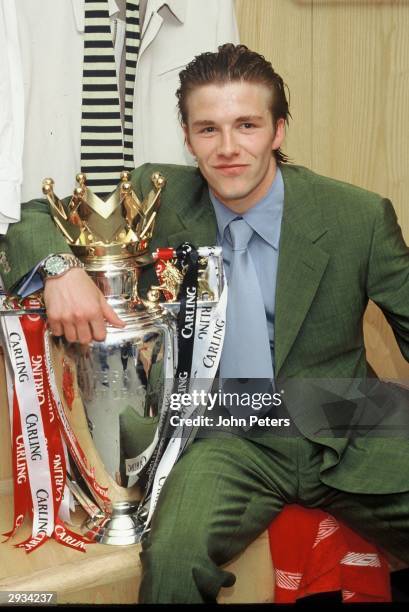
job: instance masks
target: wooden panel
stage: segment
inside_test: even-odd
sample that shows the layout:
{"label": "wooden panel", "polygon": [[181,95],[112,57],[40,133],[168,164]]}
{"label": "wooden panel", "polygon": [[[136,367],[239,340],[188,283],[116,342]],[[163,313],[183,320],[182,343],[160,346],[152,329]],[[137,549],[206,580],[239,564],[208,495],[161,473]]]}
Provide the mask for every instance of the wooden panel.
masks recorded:
{"label": "wooden panel", "polygon": [[336,4],[352,5],[355,4],[371,4],[375,5],[384,4],[390,5],[392,4],[405,3],[409,2],[409,0],[294,0],[299,4],[303,5],[308,4],[329,4],[327,5]]}
{"label": "wooden panel", "polygon": [[322,0],[236,0],[237,17],[242,42],[265,55],[289,85],[293,118],[288,134],[288,150],[295,163],[305,164],[318,172],[356,184],[390,197],[394,203],[405,237],[409,241],[409,209],[405,200],[409,191],[409,115],[406,102],[409,98],[409,2],[405,0],[382,2],[365,1],[333,2]]}
{"label": "wooden panel", "polygon": [[406,237],[409,241],[409,208],[406,203],[409,190],[409,114],[406,109],[409,96],[409,5],[405,3],[375,5],[371,3],[341,4],[329,5],[314,2],[311,6],[313,14],[313,114],[313,169],[324,174],[345,180],[385,195],[392,199]]}
{"label": "wooden panel", "polygon": [[312,156],[311,151],[311,88],[312,84],[311,73],[311,7],[300,7],[288,0],[236,0],[236,8],[241,40],[245,44],[252,49],[261,53],[271,62],[274,68],[283,78],[290,90],[290,110],[292,117],[287,133],[287,138],[283,149],[295,163],[311,167]]}
{"label": "wooden panel", "polygon": [[[0,590],[42,590],[57,591],[59,595],[64,595],[66,602],[69,593],[79,591],[98,588],[113,582],[119,584],[130,579],[138,586],[140,577],[139,546],[117,547],[102,545],[89,545],[85,554],[76,551],[51,541],[46,543],[36,551],[28,555],[23,550],[15,548],[13,545],[24,540],[31,532],[31,522],[26,519],[25,523],[12,541],[0,545]],[[13,507],[12,496],[3,495],[0,500],[0,529],[2,534],[12,526]],[[85,518],[81,509],[73,515],[75,532]]]}
{"label": "wooden panel", "polygon": [[237,578],[236,582],[233,587],[221,589],[218,598],[218,603],[272,603],[274,600],[274,571],[272,563],[269,543],[268,532],[264,531],[256,540],[252,542],[244,552],[237,556],[234,560],[223,566],[225,570],[233,572]]}
{"label": "wooden panel", "polygon": [[68,593],[62,593],[58,598],[58,604],[103,604],[107,605],[118,604],[136,604],[139,586],[139,581],[134,578],[129,578],[112,583],[108,583],[96,587],[92,587],[82,590],[75,591]]}
{"label": "wooden panel", "polygon": [[377,374],[383,378],[390,379],[394,379],[409,387],[409,364],[402,356],[394,336],[391,328],[380,310],[374,303],[370,302],[365,317],[364,334],[368,360]]}

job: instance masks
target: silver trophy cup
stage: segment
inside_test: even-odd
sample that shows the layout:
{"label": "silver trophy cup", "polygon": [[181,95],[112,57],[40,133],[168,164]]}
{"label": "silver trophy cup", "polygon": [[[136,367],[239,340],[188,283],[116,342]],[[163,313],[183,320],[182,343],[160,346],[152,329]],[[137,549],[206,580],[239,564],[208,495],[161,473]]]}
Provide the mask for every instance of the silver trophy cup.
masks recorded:
{"label": "silver trophy cup", "polygon": [[[164,395],[165,380],[173,377],[173,323],[159,303],[159,291],[151,291],[147,300],[138,298],[137,284],[140,268],[149,261],[148,248],[165,179],[157,172],[152,175],[152,192],[141,202],[132,189],[128,173],[124,172],[117,188],[107,201],[102,200],[87,188],[85,174],[77,175],[78,185],[70,202],[66,205],[54,195],[52,179],[46,179],[42,185],[56,225],[62,231],[74,253],[83,261],[86,270],[126,326],[122,329],[108,326],[105,342],[93,342],[85,346],[48,335],[49,359],[64,422],[74,435],[78,448],[78,453],[71,453],[76,464],[75,477],[70,478],[69,485],[76,498],[90,515],[82,529],[93,540],[104,543],[126,545],[140,540],[142,525],[136,514],[144,490],[145,474],[154,447],[153,443]],[[127,467],[127,462],[131,464],[131,473]]]}
{"label": "silver trophy cup", "polygon": [[[173,345],[172,324],[162,308],[154,305],[149,309],[141,303],[137,304],[129,298],[135,287],[137,269],[133,261],[104,263],[105,269],[99,269],[95,263],[88,268],[88,273],[103,290],[108,301],[127,326],[123,329],[108,327],[105,342],[93,342],[86,346],[66,342],[63,338],[48,336],[51,357],[57,390],[64,413],[87,460],[88,468],[95,476],[94,488],[78,466],[77,479],[69,483],[73,492],[90,516],[84,527],[88,536],[100,542],[112,544],[130,544],[139,541],[142,526],[135,514],[143,494],[146,468],[149,462],[147,450],[152,445],[164,396],[165,382],[173,377]],[[138,473],[127,476],[126,462],[137,463]],[[96,504],[89,499],[92,495]]]}

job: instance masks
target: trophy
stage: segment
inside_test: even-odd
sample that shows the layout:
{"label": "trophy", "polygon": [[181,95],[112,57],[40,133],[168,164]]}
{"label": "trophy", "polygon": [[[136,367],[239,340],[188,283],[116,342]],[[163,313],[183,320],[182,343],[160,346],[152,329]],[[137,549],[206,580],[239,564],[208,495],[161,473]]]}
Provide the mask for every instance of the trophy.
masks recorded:
{"label": "trophy", "polygon": [[[127,325],[122,329],[108,326],[106,340],[84,346],[48,335],[49,359],[63,420],[74,434],[78,449],[72,454],[76,464],[76,478],[70,478],[70,489],[90,516],[85,528],[88,536],[97,541],[113,544],[130,544],[139,541],[141,526],[135,514],[143,492],[143,469],[149,458],[146,451],[152,444],[165,391],[165,382],[173,377],[173,340],[172,323],[159,302],[159,290],[152,290],[145,301],[138,296],[137,283],[140,267],[152,261],[148,249],[165,180],[159,173],[152,174],[152,191],[140,202],[131,185],[128,172],[123,172],[118,187],[105,202],[87,188],[85,174],[77,175],[78,186],[67,206],[55,196],[52,179],[43,180],[43,192],[47,197],[54,222],[64,235],[74,254],[83,262],[88,273],[118,315]],[[134,459],[138,464],[133,476],[127,475],[125,462]],[[82,452],[85,457],[85,467],[78,458]]]}
{"label": "trophy", "polygon": [[[209,390],[219,362],[212,348],[212,368],[200,366],[215,334],[214,346],[221,350],[220,331],[224,326],[226,298],[221,247],[193,247],[184,244],[178,249],[164,248],[151,255],[149,248],[165,178],[157,172],[151,176],[152,189],[142,202],[133,189],[128,172],[123,172],[118,187],[105,202],[88,189],[84,173],[77,175],[77,186],[71,199],[62,201],[55,195],[53,179],[45,179],[42,185],[53,219],[73,252],[84,264],[85,269],[116,313],[126,323],[124,328],[107,327],[106,340],[82,345],[45,332],[44,355],[49,386],[61,430],[71,456],[71,473],[67,473],[67,486],[89,516],[81,529],[90,541],[128,546],[139,541],[149,521],[165,478],[161,458],[165,460],[167,473],[194,436],[194,431],[169,427],[170,415],[170,393],[176,389],[186,389],[186,368],[192,376],[191,390],[205,379]],[[138,294],[138,277],[142,268],[156,262],[158,284],[149,290],[145,299]],[[188,291],[196,293],[194,318],[197,322],[195,339],[186,340],[178,333],[185,320],[193,331],[190,300],[183,299],[186,282]],[[46,311],[38,305],[2,310],[3,315],[41,314]],[[189,272],[190,251],[195,253],[195,276]],[[191,353],[190,365],[186,365],[186,354]]]}

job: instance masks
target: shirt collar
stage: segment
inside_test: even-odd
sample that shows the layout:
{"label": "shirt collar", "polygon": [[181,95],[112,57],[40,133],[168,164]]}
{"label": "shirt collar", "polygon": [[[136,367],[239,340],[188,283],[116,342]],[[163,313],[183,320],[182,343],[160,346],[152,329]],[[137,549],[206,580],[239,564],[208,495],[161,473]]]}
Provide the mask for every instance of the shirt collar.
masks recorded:
{"label": "shirt collar", "polygon": [[110,17],[115,14],[119,12],[119,8],[117,3],[116,0],[108,0],[109,15]]}
{"label": "shirt collar", "polygon": [[284,202],[284,185],[281,171],[277,165],[276,175],[272,184],[268,192],[259,202],[243,215],[238,215],[225,206],[209,189],[209,193],[215,212],[219,238],[222,242],[226,228],[231,221],[238,216],[242,216],[253,229],[258,234],[271,246],[277,251],[279,244],[281,224]]}
{"label": "shirt collar", "polygon": [[157,13],[162,7],[167,6],[168,8],[179,21],[179,22],[183,24],[185,20],[186,13],[187,7],[187,0],[148,0],[147,3],[145,17],[145,21],[147,24],[152,13]]}
{"label": "shirt collar", "polygon": [[[77,31],[84,34],[85,26],[85,5],[84,0],[71,0],[74,13],[75,22],[76,22]],[[108,0],[109,17],[111,17],[115,14],[119,12],[119,9],[116,0]]]}
{"label": "shirt collar", "polygon": [[168,0],[162,3],[162,5],[166,4],[177,19],[183,24],[185,20],[185,17],[187,8],[187,4],[186,0]]}

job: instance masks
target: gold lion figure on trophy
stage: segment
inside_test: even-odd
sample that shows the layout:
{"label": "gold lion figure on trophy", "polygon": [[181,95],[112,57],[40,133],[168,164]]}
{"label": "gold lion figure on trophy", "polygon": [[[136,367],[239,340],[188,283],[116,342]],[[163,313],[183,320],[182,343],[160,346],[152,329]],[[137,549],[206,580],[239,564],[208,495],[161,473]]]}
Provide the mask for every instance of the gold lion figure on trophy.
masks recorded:
{"label": "gold lion figure on trophy", "polygon": [[183,274],[177,268],[174,264],[169,261],[165,261],[161,260],[165,267],[161,273],[161,285],[157,286],[152,286],[150,290],[164,291],[168,292],[172,297],[167,301],[175,302],[179,293],[180,287],[182,283],[183,279]]}
{"label": "gold lion figure on trophy", "polygon": [[[170,261],[165,261],[161,260],[164,267],[163,271],[161,273],[161,284],[158,286],[152,286],[150,291],[167,291],[171,296],[167,301],[170,302],[176,302],[184,276],[182,272]],[[199,269],[198,284],[198,299],[202,299],[205,295],[207,300],[214,300],[214,294],[209,285],[205,269]]]}

